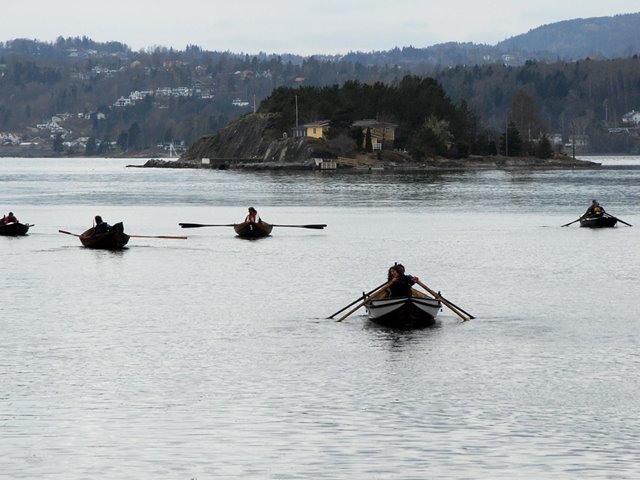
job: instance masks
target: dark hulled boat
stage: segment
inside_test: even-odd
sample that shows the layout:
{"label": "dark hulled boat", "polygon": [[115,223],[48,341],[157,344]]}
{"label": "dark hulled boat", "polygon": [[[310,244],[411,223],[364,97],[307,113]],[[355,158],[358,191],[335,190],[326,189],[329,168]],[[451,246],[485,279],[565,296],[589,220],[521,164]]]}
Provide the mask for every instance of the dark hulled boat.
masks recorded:
{"label": "dark hulled boat", "polygon": [[95,249],[118,250],[123,248],[129,242],[129,236],[124,233],[122,223],[119,223],[112,226],[109,231],[95,235],[94,236],[95,227],[86,231],[79,236],[81,243],[86,247]]}
{"label": "dark hulled boat", "polygon": [[580,227],[597,228],[610,228],[615,226],[617,222],[617,218],[610,216],[591,216],[580,219]]}
{"label": "dark hulled boat", "polygon": [[270,235],[273,228],[273,225],[267,223],[261,220],[256,223],[246,221],[242,223],[234,225],[234,229],[237,235],[242,238],[251,239],[261,238]]}
{"label": "dark hulled boat", "polygon": [[401,329],[420,328],[428,327],[434,325],[436,317],[441,308],[441,302],[416,291],[412,289],[412,295],[407,297],[397,297],[373,299],[365,305],[370,320],[375,323],[385,326]]}
{"label": "dark hulled boat", "polygon": [[0,225],[0,235],[5,236],[21,236],[26,235],[31,225],[29,224],[24,224],[17,222],[10,222],[12,223],[4,224]]}

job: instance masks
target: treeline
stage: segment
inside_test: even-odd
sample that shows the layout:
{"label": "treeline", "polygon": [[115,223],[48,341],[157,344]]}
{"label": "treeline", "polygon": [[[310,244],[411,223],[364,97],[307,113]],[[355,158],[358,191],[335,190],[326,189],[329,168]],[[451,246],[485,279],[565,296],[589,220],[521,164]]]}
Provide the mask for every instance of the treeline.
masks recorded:
{"label": "treeline", "polygon": [[575,135],[588,135],[592,152],[638,152],[638,139],[632,135],[609,134],[609,129],[623,126],[621,119],[624,114],[633,110],[640,111],[640,58],[635,55],[631,58],[610,60],[588,60],[572,63],[547,63],[528,61],[524,66],[516,68],[498,65],[467,67],[457,67],[434,74],[454,101],[466,100],[471,110],[478,113],[484,125],[491,130],[504,131],[508,122],[513,122],[524,139],[537,138],[543,133],[559,133],[566,140]]}
{"label": "treeline", "polygon": [[278,88],[259,106],[262,113],[281,113],[279,130],[286,131],[296,124],[296,111],[300,125],[310,121],[330,120],[329,140],[351,137],[362,148],[365,144],[362,129],[351,127],[356,120],[372,119],[397,125],[394,148],[407,150],[417,159],[436,155],[460,158],[474,153],[485,154],[495,147],[479,124],[477,117],[468,109],[464,101],[454,104],[437,81],[428,77],[406,76],[396,84],[375,83],[367,84],[356,81],[347,81],[342,86],[290,88]]}
{"label": "treeline", "polygon": [[[171,138],[189,144],[204,135],[214,133],[233,119],[249,111],[276,88],[283,86],[335,84],[354,79],[363,82],[391,82],[404,72],[396,67],[368,67],[346,61],[331,63],[314,58],[260,54],[253,56],[223,52],[207,52],[196,46],[189,46],[183,51],[157,47],[146,51],[134,52],[118,42],[99,44],[84,37],[58,40],[52,44],[28,40],[16,40],[0,44],[0,131],[22,133],[25,139],[49,134],[33,131],[34,126],[62,113],[83,114],[100,113],[106,115],[104,119],[87,122],[69,122],[74,135],[114,142],[136,122],[140,129],[136,142],[129,144],[129,150],[143,150]],[[160,88],[193,87],[199,85],[214,95],[205,100],[194,97],[151,98],[123,108],[113,108],[114,101],[135,91],[148,91]],[[249,103],[243,108],[231,105],[236,97]]]}
{"label": "treeline", "polygon": [[[361,109],[349,114],[355,118],[394,118],[399,125],[399,145],[408,146],[418,127],[431,117],[446,120],[456,150],[485,151],[493,143],[499,151],[500,136],[512,121],[524,141],[534,140],[544,133],[560,133],[566,142],[571,135],[589,135],[592,151],[630,153],[638,150],[637,138],[632,135],[610,134],[609,128],[620,126],[622,114],[640,108],[640,61],[636,55],[623,59],[549,63],[530,61],[518,67],[498,63],[481,64],[487,53],[486,48],[467,44],[464,51],[477,60],[477,65],[438,68],[426,60],[421,49],[408,47],[387,52],[354,53],[339,57],[301,57],[293,55],[251,55],[207,51],[193,44],[181,51],[164,48],[135,52],[119,42],[97,43],[83,36],[46,43],[29,40],[15,40],[0,44],[0,131],[21,133],[26,139],[47,133],[34,131],[34,126],[60,113],[91,114],[91,121],[74,121],[68,126],[74,135],[115,142],[136,123],[139,130],[134,142],[127,142],[129,150],[143,150],[171,138],[189,144],[202,136],[212,134],[268,97],[265,108],[278,98],[279,92],[295,89],[301,100],[315,87],[325,89],[323,97],[341,96],[327,101],[310,101],[304,105],[308,119],[339,118],[338,112],[328,109],[334,100],[346,113],[351,108]],[[194,97],[149,98],[127,107],[113,108],[114,101],[133,92],[162,88],[191,87],[198,84],[214,93],[208,100]],[[435,87],[426,79],[418,79],[417,75],[433,77],[454,106],[453,114],[442,105],[436,107],[422,102],[415,95]],[[456,44],[445,44],[431,48],[444,58],[462,63],[467,56],[455,57]],[[351,89],[365,96],[365,101],[353,105],[344,99]],[[241,108],[231,104],[237,97],[249,105]]]}

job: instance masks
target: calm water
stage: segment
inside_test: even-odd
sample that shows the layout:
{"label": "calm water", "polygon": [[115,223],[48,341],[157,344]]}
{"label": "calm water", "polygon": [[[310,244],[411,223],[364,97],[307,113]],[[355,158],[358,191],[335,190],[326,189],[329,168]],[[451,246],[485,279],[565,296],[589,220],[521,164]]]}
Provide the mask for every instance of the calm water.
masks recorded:
{"label": "calm water", "polygon": [[[132,169],[123,166],[141,160],[87,160],[1,159],[0,207],[35,225],[27,238],[2,238],[0,344],[0,478],[313,479],[639,478],[640,474],[640,332],[638,300],[640,289],[640,226],[597,231],[559,226],[577,218],[594,198],[627,223],[640,224],[640,158],[602,159],[611,168],[601,171],[444,173],[430,176],[318,173],[284,174]],[[436,328],[408,333],[372,327],[360,311],[341,324],[325,318],[385,280],[386,268],[395,261],[478,318],[465,323],[445,309]],[[110,222],[123,221],[129,234],[190,236],[188,240],[131,239],[128,249],[118,253],[90,251],[58,228],[81,234],[97,213]],[[255,205],[265,220],[281,224],[328,223],[324,231],[275,227],[272,237],[255,242],[236,239],[230,227],[180,230],[177,222],[228,223],[240,221],[249,205]]]}

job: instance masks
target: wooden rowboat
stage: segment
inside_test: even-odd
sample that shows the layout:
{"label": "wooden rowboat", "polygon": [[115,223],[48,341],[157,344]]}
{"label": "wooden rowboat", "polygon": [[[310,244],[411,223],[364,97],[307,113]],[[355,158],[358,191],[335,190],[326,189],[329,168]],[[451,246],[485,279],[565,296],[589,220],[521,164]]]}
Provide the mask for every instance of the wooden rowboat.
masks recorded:
{"label": "wooden rowboat", "polygon": [[122,223],[114,224],[109,231],[101,234],[94,235],[94,227],[82,233],[79,237],[82,244],[86,247],[95,249],[116,250],[122,249],[128,242],[130,237],[123,231]]}
{"label": "wooden rowboat", "polygon": [[234,229],[237,235],[242,238],[251,239],[261,238],[270,235],[274,226],[261,220],[257,223],[255,223],[246,221],[242,223],[234,225]]}
{"label": "wooden rowboat", "polygon": [[615,226],[617,222],[617,218],[610,216],[592,216],[580,219],[580,227],[597,228],[610,228]]}
{"label": "wooden rowboat", "polygon": [[5,236],[21,236],[26,235],[31,225],[29,224],[24,224],[17,222],[14,222],[6,224],[0,225],[0,235]]}
{"label": "wooden rowboat", "polygon": [[401,297],[381,298],[373,299],[365,305],[369,318],[371,321],[380,325],[401,329],[422,328],[434,325],[436,317],[441,308],[441,302],[412,289],[411,296],[405,297]]}

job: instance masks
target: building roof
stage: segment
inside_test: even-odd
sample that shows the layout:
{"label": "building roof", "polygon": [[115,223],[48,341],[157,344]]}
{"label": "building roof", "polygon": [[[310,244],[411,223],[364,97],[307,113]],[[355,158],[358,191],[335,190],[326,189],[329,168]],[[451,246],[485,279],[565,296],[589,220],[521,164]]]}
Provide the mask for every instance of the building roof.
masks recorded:
{"label": "building roof", "polygon": [[379,121],[374,119],[364,119],[353,122],[352,126],[355,127],[368,128],[383,127],[396,128],[398,125],[390,122]]}
{"label": "building roof", "polygon": [[308,123],[299,126],[303,128],[321,127],[325,127],[329,126],[330,122],[329,120],[320,120]]}

